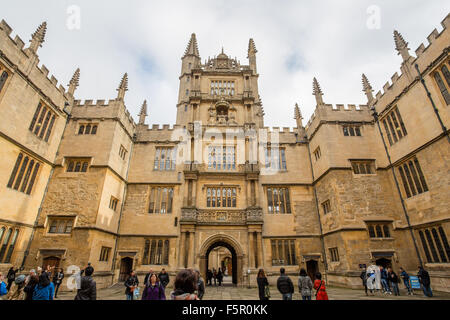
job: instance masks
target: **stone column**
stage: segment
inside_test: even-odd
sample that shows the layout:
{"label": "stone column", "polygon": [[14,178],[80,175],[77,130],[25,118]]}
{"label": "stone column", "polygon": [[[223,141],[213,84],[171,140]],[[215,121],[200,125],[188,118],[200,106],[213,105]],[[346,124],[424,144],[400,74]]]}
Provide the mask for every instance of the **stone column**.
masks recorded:
{"label": "stone column", "polygon": [[191,204],[192,206],[196,206],[197,190],[197,180],[192,180],[192,195]]}
{"label": "stone column", "polygon": [[262,267],[263,263],[262,262],[262,234],[261,232],[257,232],[257,250],[258,254],[257,255],[257,259],[258,267]]}
{"label": "stone column", "polygon": [[184,268],[184,262],[185,246],[186,234],[185,232],[181,232],[180,237],[180,247],[178,264],[179,268]]}
{"label": "stone column", "polygon": [[255,268],[254,261],[255,263],[254,254],[254,244],[253,233],[254,232],[250,231],[248,233],[248,242],[249,248],[248,252],[249,264],[249,269]]}
{"label": "stone column", "polygon": [[189,268],[193,268],[194,266],[195,248],[194,246],[195,234],[194,232],[190,232],[189,235],[189,245],[188,258],[188,262],[187,267]]}

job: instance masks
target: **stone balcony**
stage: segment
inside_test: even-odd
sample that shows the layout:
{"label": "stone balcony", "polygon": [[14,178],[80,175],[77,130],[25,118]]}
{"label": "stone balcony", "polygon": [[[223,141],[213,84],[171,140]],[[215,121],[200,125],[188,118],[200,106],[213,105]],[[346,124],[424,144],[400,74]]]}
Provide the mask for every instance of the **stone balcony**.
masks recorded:
{"label": "stone balcony", "polygon": [[244,210],[234,210],[226,209],[222,210],[218,209],[199,209],[192,207],[185,207],[181,209],[181,214],[180,223],[183,224],[210,225],[236,225],[259,224],[263,224],[263,215],[261,207],[251,207]]}
{"label": "stone balcony", "polygon": [[191,163],[184,163],[184,172],[187,173],[237,173],[246,174],[250,173],[257,174],[260,172],[258,164],[250,164],[250,163],[231,165],[225,164],[225,169],[221,168],[221,169],[210,167],[205,163],[201,164]]}

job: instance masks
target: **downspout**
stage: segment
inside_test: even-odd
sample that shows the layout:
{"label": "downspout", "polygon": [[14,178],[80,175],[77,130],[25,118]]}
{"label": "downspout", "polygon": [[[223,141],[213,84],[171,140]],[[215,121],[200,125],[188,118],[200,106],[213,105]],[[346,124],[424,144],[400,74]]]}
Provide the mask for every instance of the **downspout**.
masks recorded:
{"label": "downspout", "polygon": [[[49,176],[47,182],[45,190],[41,200],[41,202],[33,227],[32,232],[29,239],[26,250],[25,250],[23,258],[21,265],[20,270],[23,270],[27,257],[28,257],[32,241],[33,241],[37,226],[42,210],[42,206],[47,193],[50,182],[54,172],[54,165],[53,165]],[[55,162],[57,156],[65,133],[66,128],[71,116],[70,113],[67,112],[65,107],[68,106],[68,102],[65,102],[65,104],[63,110],[66,115],[67,115],[66,122],[60,141],[59,140],[58,150],[55,155],[55,158],[53,162]]]}
{"label": "downspout", "polygon": [[308,140],[307,146],[308,150],[308,154],[311,168],[312,182],[313,189],[315,202],[316,206],[316,211],[319,223],[320,237],[322,247],[322,251],[325,269],[325,282],[328,283],[327,278],[328,268],[327,257],[324,243],[324,239],[322,225],[320,215],[319,206],[316,189],[315,184],[315,179],[314,172],[311,155],[309,142]]}
{"label": "downspout", "polygon": [[371,109],[373,113],[372,114],[376,123],[383,143],[384,147],[392,173],[395,183],[401,202],[402,208],[404,213],[414,246],[419,262],[420,266],[424,266],[419,252],[414,234],[411,226],[409,217],[399,185],[395,172],[394,168],[392,164],[390,155],[379,123],[378,114],[375,109],[372,105]]}
{"label": "downspout", "polygon": [[425,90],[428,97],[431,102],[433,109],[440,124],[444,134],[446,135],[447,139],[447,140],[450,144],[450,139],[447,128],[445,126],[441,118],[438,110],[436,106],[426,85],[421,73],[420,72],[418,64],[416,62],[415,67],[416,69],[420,80]]}

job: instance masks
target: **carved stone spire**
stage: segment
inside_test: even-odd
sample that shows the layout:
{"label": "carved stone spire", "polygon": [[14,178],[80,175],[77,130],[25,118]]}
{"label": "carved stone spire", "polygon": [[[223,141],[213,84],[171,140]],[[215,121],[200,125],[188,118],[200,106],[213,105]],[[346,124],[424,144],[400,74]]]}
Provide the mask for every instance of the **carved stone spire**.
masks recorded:
{"label": "carved stone spire", "polygon": [[73,96],[75,91],[79,85],[80,74],[80,70],[81,69],[77,68],[73,75],[73,76],[69,83],[68,93],[72,96]]}
{"label": "carved stone spire", "polygon": [[374,99],[373,94],[373,90],[369,81],[365,75],[366,74],[362,74],[362,78],[363,92],[365,92],[366,95],[368,100],[368,104],[370,105]]}
{"label": "carved stone spire", "polygon": [[47,29],[47,23],[43,22],[32,35],[32,37],[30,41],[31,43],[29,49],[31,52],[36,53],[39,47],[42,47],[42,43],[45,41],[45,37]]}
{"label": "carved stone spire", "polygon": [[188,44],[184,54],[183,58],[187,56],[188,55],[192,55],[197,57],[200,58],[198,47],[198,46],[195,33],[192,33],[191,37]]}
{"label": "carved stone spire", "polygon": [[394,36],[395,48],[398,52],[398,54],[402,56],[404,62],[405,62],[411,57],[409,53],[408,43],[404,40],[401,34],[396,30],[394,30]]}
{"label": "carved stone spire", "polygon": [[248,49],[248,54],[247,58],[249,59],[249,64],[251,71],[252,69],[255,75],[257,73],[256,60],[256,53],[258,52],[255,45],[254,40],[251,38],[250,37]]}
{"label": "carved stone spire", "polygon": [[323,94],[323,93],[318,82],[316,78],[314,76],[313,81],[313,95],[315,95],[317,105],[323,105],[324,103],[322,98]]}
{"label": "carved stone spire", "polygon": [[144,100],[144,101],[139,114],[139,124],[143,125],[147,116],[147,100]]}
{"label": "carved stone spire", "polygon": [[125,92],[128,91],[128,76],[126,72],[123,76],[118,89],[117,88],[118,94],[117,99],[119,100],[123,100],[125,95]]}
{"label": "carved stone spire", "polygon": [[298,136],[299,137],[301,141],[305,140],[306,134],[306,132],[302,122],[303,118],[299,107],[297,103],[295,103],[294,114],[294,119],[296,120]]}

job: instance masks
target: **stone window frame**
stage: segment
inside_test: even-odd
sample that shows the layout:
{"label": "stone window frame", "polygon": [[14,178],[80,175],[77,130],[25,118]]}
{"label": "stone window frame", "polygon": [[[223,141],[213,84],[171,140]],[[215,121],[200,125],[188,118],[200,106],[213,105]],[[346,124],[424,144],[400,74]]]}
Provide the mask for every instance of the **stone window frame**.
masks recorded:
{"label": "stone window frame", "polygon": [[162,265],[169,266],[170,244],[170,239],[168,238],[149,237],[145,239],[143,252],[142,259],[142,265]]}
{"label": "stone window frame", "polygon": [[99,261],[102,262],[108,262],[109,260],[110,254],[112,249],[113,248],[109,247],[102,246],[100,252]]}
{"label": "stone window frame", "polygon": [[351,165],[352,171],[354,175],[376,175],[376,169],[375,160],[373,159],[349,159],[349,161]]}
{"label": "stone window frame", "polygon": [[406,127],[399,111],[398,105],[395,105],[380,121],[383,125],[384,129],[390,145],[391,146],[393,145],[403,138],[408,134]]}
{"label": "stone window frame", "polygon": [[174,171],[176,168],[176,162],[177,146],[158,146],[156,147],[155,148],[155,158],[153,168],[154,171]]}
{"label": "stone window frame", "polygon": [[425,255],[427,263],[450,263],[450,247],[446,233],[442,225],[438,224],[420,228],[419,227],[416,231],[419,237],[420,241],[422,245],[422,251]]}
{"label": "stone window frame", "polygon": [[361,137],[362,135],[362,130],[361,132],[362,125],[346,124],[344,125],[342,125],[343,135],[347,137],[354,136],[356,136]]}
{"label": "stone window frame", "polygon": [[234,145],[212,144],[207,145],[207,153],[208,163],[207,168],[208,170],[223,171],[232,171],[236,170],[237,166],[237,160],[236,162],[237,154],[237,146],[233,144]]}
{"label": "stone window frame", "polygon": [[398,171],[403,189],[403,193],[407,198],[411,198],[415,196],[429,191],[425,176],[420,165],[419,161],[415,155],[396,166]]}
{"label": "stone window frame", "polygon": [[279,186],[273,185],[275,186],[265,186],[265,192],[267,204],[267,210],[268,214],[292,214],[291,198],[290,193],[290,188],[287,186]]}
{"label": "stone window frame", "polygon": [[48,220],[47,225],[47,235],[71,235],[75,225],[76,216],[48,216],[47,219]]}
{"label": "stone window frame", "polygon": [[210,95],[213,96],[218,96],[216,95],[223,96],[221,95],[230,96],[235,96],[236,94],[236,83],[235,85],[236,80],[213,79],[210,79]]}
{"label": "stone window frame", "polygon": [[128,152],[124,146],[122,144],[119,149],[119,156],[122,160],[126,160],[126,156]]}
{"label": "stone window frame", "polygon": [[330,262],[340,262],[340,259],[338,247],[331,247],[333,248],[329,248],[329,252]]}
{"label": "stone window frame", "polygon": [[448,107],[450,104],[450,65],[449,61],[445,61],[437,67],[430,75],[438,92],[440,93],[440,98]]}
{"label": "stone window frame", "polygon": [[77,135],[96,135],[98,130],[99,123],[88,122],[78,123]]}
{"label": "stone window frame", "polygon": [[24,152],[25,151],[20,151],[16,160],[16,162],[11,173],[10,178],[7,184],[7,188],[8,188],[30,195],[41,170],[42,163],[30,155]]}
{"label": "stone window frame", "polygon": [[113,196],[111,196],[109,206],[110,209],[114,211],[117,211],[117,207],[119,202],[119,199]]}
{"label": "stone window frame", "polygon": [[315,157],[315,161],[317,162],[321,157],[321,153],[320,146],[318,146],[314,151],[313,153]]}
{"label": "stone window frame", "polygon": [[[147,214],[173,214],[174,210],[175,186],[171,185],[152,185],[150,187],[148,199],[148,206]],[[166,194],[165,201],[164,203],[163,199],[164,194]],[[155,198],[159,198],[158,202]]]}
{"label": "stone window frame", "polygon": [[40,100],[34,114],[31,122],[29,126],[29,131],[35,135],[39,139],[44,141],[48,143],[53,132],[53,129],[58,117],[56,112],[47,104]]}
{"label": "stone window frame", "polygon": [[[282,171],[287,171],[286,149],[285,147],[279,147],[273,148],[270,146],[266,146],[268,147],[264,147],[265,163],[265,167],[266,169],[270,169]],[[272,149],[277,150],[278,150],[278,155],[273,155],[272,153]]]}
{"label": "stone window frame", "polygon": [[0,98],[2,95],[6,90],[7,84],[11,78],[12,76],[12,72],[7,69],[4,65],[0,64]]}
{"label": "stone window frame", "polygon": [[88,172],[90,167],[90,163],[92,158],[84,157],[66,157],[65,160],[65,172],[68,173],[84,173]]}
{"label": "stone window frame", "polygon": [[393,239],[391,231],[391,227],[392,223],[391,221],[366,221],[368,235],[371,240],[378,239]]}
{"label": "stone window frame", "polygon": [[[237,208],[237,186],[223,186],[208,186],[206,189],[206,207],[211,208]],[[225,206],[222,204],[225,202]],[[225,192],[225,197],[224,195]]]}
{"label": "stone window frame", "polygon": [[285,239],[281,238],[279,239],[271,239],[271,262],[272,266],[290,266],[297,265],[298,258],[296,252],[296,243],[295,239]]}
{"label": "stone window frame", "polygon": [[323,201],[321,204],[324,216],[325,215],[329,213],[332,212],[331,203],[330,199],[326,199],[328,200]]}
{"label": "stone window frame", "polygon": [[0,227],[0,263],[6,263],[4,264],[10,263],[12,257],[14,253],[14,250],[19,238],[21,235],[20,228],[3,224],[1,224]]}

